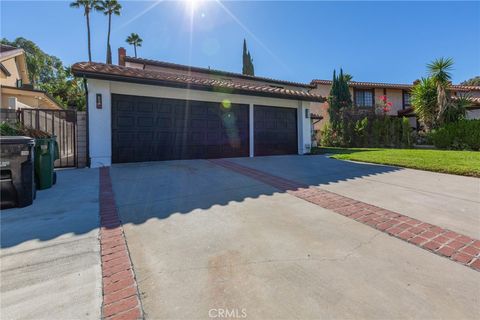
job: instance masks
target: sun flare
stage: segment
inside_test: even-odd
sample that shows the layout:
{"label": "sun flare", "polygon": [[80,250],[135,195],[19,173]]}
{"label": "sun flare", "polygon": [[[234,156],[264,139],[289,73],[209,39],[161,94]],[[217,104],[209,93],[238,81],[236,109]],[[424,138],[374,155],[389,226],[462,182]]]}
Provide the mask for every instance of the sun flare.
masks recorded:
{"label": "sun flare", "polygon": [[185,3],[190,12],[194,12],[199,6],[202,0],[185,0]]}

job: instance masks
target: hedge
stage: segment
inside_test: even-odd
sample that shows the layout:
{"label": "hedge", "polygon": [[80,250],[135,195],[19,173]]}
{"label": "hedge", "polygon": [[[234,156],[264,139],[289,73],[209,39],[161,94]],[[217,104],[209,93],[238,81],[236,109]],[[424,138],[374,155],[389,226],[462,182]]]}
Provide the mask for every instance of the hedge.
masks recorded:
{"label": "hedge", "polygon": [[448,124],[433,131],[429,134],[429,138],[437,148],[444,149],[469,150],[473,150],[477,151],[480,150],[480,120],[461,120],[457,122]]}

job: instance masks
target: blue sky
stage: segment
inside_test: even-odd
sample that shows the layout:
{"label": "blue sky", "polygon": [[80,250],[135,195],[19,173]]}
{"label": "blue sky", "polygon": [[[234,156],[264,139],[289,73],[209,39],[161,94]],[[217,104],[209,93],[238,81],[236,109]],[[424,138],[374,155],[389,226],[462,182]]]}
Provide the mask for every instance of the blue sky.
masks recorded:
{"label": "blue sky", "polygon": [[[123,5],[122,16],[113,18],[112,48],[115,63],[118,46],[126,46],[125,39],[132,31],[138,33],[144,40],[143,47],[139,49],[139,56],[154,59],[237,72],[241,71],[242,40],[246,38],[253,58],[257,75],[295,81],[308,82],[313,78],[330,79],[333,69],[341,67],[358,81],[369,81],[410,83],[426,73],[425,64],[437,57],[451,57],[456,61],[452,79],[456,83],[480,74],[480,2],[296,2],[272,1],[232,2],[198,1],[192,15],[187,3],[171,1],[156,2],[132,1],[119,1]],[[20,36],[33,40],[47,53],[58,56],[67,64],[87,60],[85,19],[81,10],[70,8],[67,1],[1,1],[1,36],[11,40]],[[107,18],[99,13],[92,13],[92,31],[93,61],[105,62]],[[133,56],[133,48],[127,47],[127,53]],[[23,16],[22,23],[18,23],[18,16]]]}

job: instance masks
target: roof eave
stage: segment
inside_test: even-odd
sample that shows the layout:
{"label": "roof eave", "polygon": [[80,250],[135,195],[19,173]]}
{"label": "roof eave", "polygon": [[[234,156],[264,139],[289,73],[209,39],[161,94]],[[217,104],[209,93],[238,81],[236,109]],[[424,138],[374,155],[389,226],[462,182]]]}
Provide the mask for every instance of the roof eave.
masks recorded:
{"label": "roof eave", "polygon": [[218,87],[209,85],[189,84],[179,82],[144,78],[130,77],[118,75],[99,73],[85,71],[72,69],[73,74],[78,77],[83,77],[92,79],[134,83],[141,84],[163,86],[167,87],[187,89],[232,94],[240,94],[252,96],[272,97],[290,100],[296,100],[316,102],[324,102],[324,99],[309,96],[291,95],[287,95],[271,92],[265,92],[245,90],[233,88]]}

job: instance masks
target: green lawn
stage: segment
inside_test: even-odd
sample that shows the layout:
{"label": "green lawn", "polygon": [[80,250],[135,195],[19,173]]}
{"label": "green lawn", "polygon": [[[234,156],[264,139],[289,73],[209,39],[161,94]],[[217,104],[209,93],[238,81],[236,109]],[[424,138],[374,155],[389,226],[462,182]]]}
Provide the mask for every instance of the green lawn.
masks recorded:
{"label": "green lawn", "polygon": [[399,166],[423,170],[470,176],[480,177],[480,152],[470,151],[431,150],[417,149],[391,149],[369,148],[315,148],[312,153],[317,154],[332,154],[332,157],[336,159],[357,161]]}

